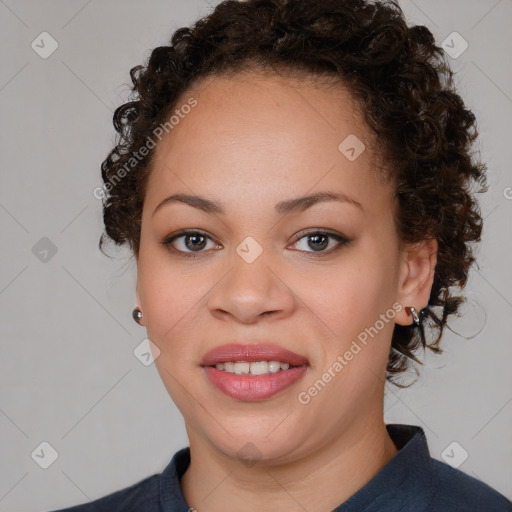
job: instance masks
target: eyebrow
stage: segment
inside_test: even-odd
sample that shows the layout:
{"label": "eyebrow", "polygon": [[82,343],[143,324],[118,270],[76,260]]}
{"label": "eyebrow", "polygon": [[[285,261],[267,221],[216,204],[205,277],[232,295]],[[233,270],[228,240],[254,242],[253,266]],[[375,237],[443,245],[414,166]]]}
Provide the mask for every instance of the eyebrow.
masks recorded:
{"label": "eyebrow", "polygon": [[[336,201],[351,204],[364,211],[361,203],[342,192],[338,192],[323,191],[309,195],[282,201],[276,204],[274,208],[277,214],[282,215],[297,211],[303,211],[318,203],[330,201]],[[204,198],[199,196],[183,194],[174,194],[167,197],[157,205],[152,215],[155,216],[156,212],[165,206],[175,203],[183,203],[207,213],[221,214],[225,214],[225,210],[224,206],[221,202]]]}

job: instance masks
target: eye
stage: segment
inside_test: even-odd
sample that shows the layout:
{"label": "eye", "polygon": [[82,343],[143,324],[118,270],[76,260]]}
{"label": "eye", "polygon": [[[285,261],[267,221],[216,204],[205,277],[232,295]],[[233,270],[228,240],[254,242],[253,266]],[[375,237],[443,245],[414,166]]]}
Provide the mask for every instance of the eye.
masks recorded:
{"label": "eye", "polygon": [[[303,233],[298,236],[294,244],[299,246],[299,250],[305,252],[310,252],[323,254],[332,252],[342,246],[347,244],[351,241],[340,234],[322,230],[316,230],[305,234]],[[308,250],[310,247],[312,251]]]}
{"label": "eye", "polygon": [[[208,235],[207,233],[199,230],[183,230],[175,234],[167,237],[160,243],[175,252],[181,253],[185,256],[190,256],[194,257],[196,253],[202,253],[205,248],[210,249],[218,247]],[[207,247],[209,240],[213,245],[213,247]]]}
{"label": "eye", "polygon": [[[161,243],[163,246],[168,247],[172,251],[186,257],[196,257],[210,249],[220,248],[205,231],[197,230],[183,230],[167,237]],[[302,252],[316,253],[319,256],[330,253],[344,245],[348,244],[351,240],[338,233],[336,233],[318,229],[307,233],[302,233],[297,236],[293,245],[298,245],[298,250]],[[208,248],[208,241],[213,245]]]}

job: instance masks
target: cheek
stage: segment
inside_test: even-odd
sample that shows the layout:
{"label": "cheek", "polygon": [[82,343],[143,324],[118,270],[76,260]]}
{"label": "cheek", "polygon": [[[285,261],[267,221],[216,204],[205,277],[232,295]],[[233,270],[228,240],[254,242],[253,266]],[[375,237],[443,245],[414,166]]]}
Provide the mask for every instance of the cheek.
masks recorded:
{"label": "cheek", "polygon": [[329,333],[343,344],[355,338],[360,332],[374,324],[391,306],[393,301],[393,274],[379,259],[359,253],[351,262],[344,266],[333,268],[330,272],[305,278],[299,276],[295,289],[306,305],[305,311],[309,311],[328,328]]}
{"label": "cheek", "polygon": [[181,271],[157,251],[147,251],[147,253],[141,253],[138,266],[138,290],[141,300],[141,305],[146,322],[148,336],[163,352],[172,347],[173,352],[184,350],[191,343],[177,343],[181,339],[186,338],[186,328],[189,327],[190,321],[204,305],[204,301],[208,291],[203,280],[198,279],[199,273],[185,272]]}
{"label": "cheek", "polygon": [[204,306],[206,292],[204,281],[198,279],[198,273],[185,274],[178,271],[162,258],[155,257],[146,261],[151,261],[151,265],[144,265],[142,260],[139,270],[139,292],[146,322],[147,335],[152,342],[156,344],[160,351],[159,355],[155,360],[155,366],[168,393],[181,411],[188,411],[187,416],[193,416],[192,411],[200,395],[197,391],[195,382],[201,369],[197,364],[197,344],[201,331],[196,320],[199,312]]}

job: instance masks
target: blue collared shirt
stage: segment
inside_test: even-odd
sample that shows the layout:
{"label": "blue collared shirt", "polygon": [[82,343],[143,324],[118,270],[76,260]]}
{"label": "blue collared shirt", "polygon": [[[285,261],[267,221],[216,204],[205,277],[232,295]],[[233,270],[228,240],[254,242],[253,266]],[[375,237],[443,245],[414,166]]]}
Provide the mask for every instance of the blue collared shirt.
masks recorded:
{"label": "blue collared shirt", "polygon": [[[425,434],[420,426],[390,424],[385,426],[399,451],[370,481],[332,512],[512,512],[512,502],[486,484],[445,463],[431,457],[429,451]],[[131,486],[92,502],[54,512],[187,512],[191,511],[185,500],[180,487],[180,479],[190,464],[190,448],[184,448],[177,452],[162,473],[151,476]]]}

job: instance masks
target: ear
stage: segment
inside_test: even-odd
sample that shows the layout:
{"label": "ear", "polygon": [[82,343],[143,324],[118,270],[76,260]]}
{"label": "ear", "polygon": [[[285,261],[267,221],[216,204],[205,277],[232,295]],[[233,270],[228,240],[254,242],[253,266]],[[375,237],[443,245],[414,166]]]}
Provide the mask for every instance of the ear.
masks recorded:
{"label": "ear", "polygon": [[401,325],[411,325],[413,320],[408,308],[413,307],[417,310],[418,314],[428,303],[435,274],[435,269],[437,262],[438,242],[434,239],[430,239],[407,245],[401,250],[399,277],[397,291],[397,299],[400,304],[405,307],[397,313],[395,321]]}
{"label": "ear", "polygon": [[[143,309],[141,306],[141,302],[140,297],[138,290],[138,283],[137,281],[136,288],[136,306],[137,306],[141,309],[144,314]],[[146,326],[145,325],[145,320],[144,315],[143,315],[140,321],[140,325]]]}

